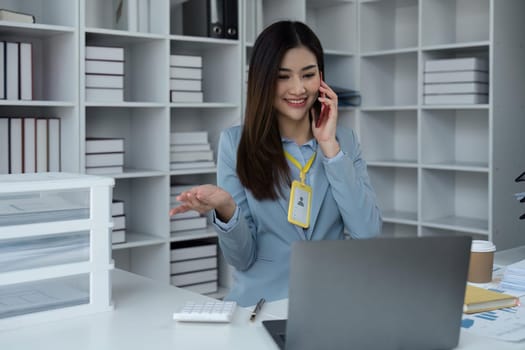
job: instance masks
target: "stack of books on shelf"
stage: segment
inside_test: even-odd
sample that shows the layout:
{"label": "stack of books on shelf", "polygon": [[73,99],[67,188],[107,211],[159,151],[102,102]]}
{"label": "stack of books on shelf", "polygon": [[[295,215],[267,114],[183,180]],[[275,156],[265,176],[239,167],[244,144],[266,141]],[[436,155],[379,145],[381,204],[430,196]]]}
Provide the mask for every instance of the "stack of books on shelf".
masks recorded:
{"label": "stack of books on shelf", "polygon": [[122,243],[126,242],[126,224],[124,208],[124,203],[122,200],[114,199],[111,206],[111,211],[113,223],[112,234],[112,244]]}
{"label": "stack of books on shelf", "polygon": [[86,147],[85,145],[86,153],[86,174],[109,174],[122,173],[124,170],[124,138],[108,138],[88,137],[86,140]]}
{"label": "stack of books on shelf", "polygon": [[506,289],[510,289],[525,292],[525,259],[518,262],[508,265],[505,270],[503,277],[500,283],[500,287]]}
{"label": "stack of books on shelf", "polygon": [[60,141],[61,137],[60,128],[60,118],[18,117],[0,117],[0,174],[10,174],[29,173],[54,171],[60,171]]}
{"label": "stack of books on shelf", "polygon": [[208,133],[205,131],[198,131],[194,132],[172,132],[170,135],[170,169],[173,170],[199,169],[210,168],[215,168],[215,163],[213,157],[213,151],[208,141]]}
{"label": "stack of books on shelf", "polygon": [[33,100],[33,78],[32,43],[18,42],[12,42],[0,41],[0,99],[15,100]]}
{"label": "stack of books on shelf", "polygon": [[0,9],[0,20],[3,21],[7,21],[25,23],[35,23],[35,16],[28,13],[25,13],[11,10],[7,9]]}
{"label": "stack of books on shelf", "polygon": [[424,104],[483,104],[488,103],[489,82],[488,65],[487,60],[475,57],[427,60],[424,66]]}
{"label": "stack of books on shelf", "polygon": [[216,239],[205,239],[203,240],[198,240],[172,243],[170,258],[171,263],[170,267],[171,279],[171,284],[180,287],[202,294],[216,293],[218,289],[217,250],[217,244]]}
{"label": "stack of books on shelf", "polygon": [[[184,213],[180,213],[172,216],[170,222],[170,232],[174,233],[182,231],[198,229],[203,229],[207,227],[207,220],[205,216],[201,216],[197,211],[191,210]],[[197,185],[172,185],[170,188],[170,207],[175,207],[181,204],[181,203],[177,201],[176,197],[181,193],[188,190]]]}
{"label": "stack of books on shelf", "polygon": [[176,55],[170,55],[170,98],[171,102],[204,102],[202,84],[202,56]]}
{"label": "stack of books on shelf", "polygon": [[124,99],[124,48],[118,47],[86,46],[85,51],[85,73],[86,101],[103,102],[122,102]]}

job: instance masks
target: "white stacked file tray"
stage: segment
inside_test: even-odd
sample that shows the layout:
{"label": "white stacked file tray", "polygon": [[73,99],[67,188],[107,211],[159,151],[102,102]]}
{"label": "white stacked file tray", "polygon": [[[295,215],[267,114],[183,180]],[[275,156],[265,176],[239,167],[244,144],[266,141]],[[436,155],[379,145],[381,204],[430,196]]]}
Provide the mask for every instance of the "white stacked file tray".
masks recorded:
{"label": "white stacked file tray", "polygon": [[111,256],[111,227],[110,206],[114,182],[112,178],[87,175],[62,173],[35,173],[31,174],[0,175],[0,329],[12,328],[97,312],[112,310],[110,273],[114,266]]}
{"label": "white stacked file tray", "polygon": [[424,104],[430,105],[441,104],[455,105],[456,104],[486,104],[489,100],[489,76],[487,60],[477,57],[462,57],[464,58],[435,59],[426,61],[424,67]]}

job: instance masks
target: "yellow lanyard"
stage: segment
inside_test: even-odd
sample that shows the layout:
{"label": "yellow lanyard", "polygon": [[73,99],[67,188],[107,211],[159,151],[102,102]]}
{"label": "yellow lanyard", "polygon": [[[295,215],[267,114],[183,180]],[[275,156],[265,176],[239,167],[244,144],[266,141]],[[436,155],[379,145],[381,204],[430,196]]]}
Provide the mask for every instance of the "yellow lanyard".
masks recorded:
{"label": "yellow lanyard", "polygon": [[284,151],[285,157],[289,160],[299,169],[300,173],[300,177],[301,183],[305,184],[306,174],[309,171],[312,164],[316,156],[316,152],[314,152],[312,156],[307,162],[303,168],[300,163],[290,154],[286,151]]}

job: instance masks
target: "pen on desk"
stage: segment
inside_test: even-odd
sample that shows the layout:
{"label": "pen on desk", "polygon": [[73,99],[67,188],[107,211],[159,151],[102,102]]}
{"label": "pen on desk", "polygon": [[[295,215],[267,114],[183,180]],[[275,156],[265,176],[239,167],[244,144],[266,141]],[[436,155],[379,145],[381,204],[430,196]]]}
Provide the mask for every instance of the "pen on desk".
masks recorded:
{"label": "pen on desk", "polygon": [[260,310],[265,302],[265,299],[263,298],[261,298],[257,303],[254,308],[252,312],[251,313],[250,317],[250,321],[254,321],[257,315],[257,314]]}

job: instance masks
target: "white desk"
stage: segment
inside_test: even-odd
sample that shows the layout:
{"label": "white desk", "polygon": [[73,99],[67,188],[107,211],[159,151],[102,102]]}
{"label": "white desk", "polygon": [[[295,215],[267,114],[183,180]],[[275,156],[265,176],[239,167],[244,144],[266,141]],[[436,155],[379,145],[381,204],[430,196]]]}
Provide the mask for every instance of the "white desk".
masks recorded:
{"label": "white desk", "polygon": [[[285,300],[265,304],[260,315],[255,322],[248,321],[250,310],[238,307],[232,323],[228,324],[192,324],[178,323],[172,320],[172,313],[183,305],[185,301],[205,301],[209,298],[167,285],[161,285],[148,279],[116,269],[113,273],[113,297],[115,304],[115,311],[80,317],[12,330],[0,331],[0,349],[13,350],[17,349],[84,350],[115,350],[154,349],[229,350],[243,349],[258,350],[276,350],[277,348],[261,324],[261,319],[286,318],[287,309]],[[506,343],[462,332],[458,349],[482,350],[486,349],[510,350],[525,349],[525,343]],[[525,258],[525,246],[497,254],[496,263],[505,265]]]}

